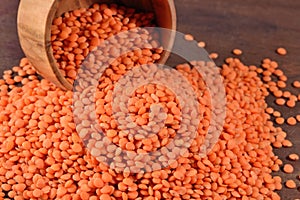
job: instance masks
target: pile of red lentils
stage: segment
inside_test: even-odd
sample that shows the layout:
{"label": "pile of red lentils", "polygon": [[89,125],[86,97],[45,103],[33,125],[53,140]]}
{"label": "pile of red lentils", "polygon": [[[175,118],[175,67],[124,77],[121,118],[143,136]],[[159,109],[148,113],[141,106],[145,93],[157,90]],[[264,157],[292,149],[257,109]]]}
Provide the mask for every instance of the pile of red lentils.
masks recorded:
{"label": "pile of red lentils", "polygon": [[[299,115],[285,120],[280,113],[267,105],[266,98],[271,93],[278,98],[277,104],[294,107],[300,97],[281,90],[286,83],[287,78],[274,60],[264,59],[261,67],[246,65],[236,58],[227,58],[220,70],[226,90],[226,117],[223,130],[217,143],[207,156],[201,157],[198,153],[211,121],[210,97],[201,76],[196,74],[195,67],[209,63],[198,62],[179,65],[175,68],[189,80],[198,96],[203,116],[197,130],[198,135],[186,152],[168,166],[157,170],[153,167],[151,172],[130,173],[126,171],[117,171],[98,161],[94,156],[101,147],[97,143],[98,135],[90,135],[84,131],[84,125],[79,132],[73,118],[73,91],[63,91],[45,79],[39,79],[38,74],[25,57],[18,66],[4,72],[0,83],[0,198],[15,199],[99,199],[103,200],[118,199],[144,199],[148,200],[165,199],[198,199],[218,200],[231,199],[254,200],[275,200],[281,197],[275,192],[282,189],[282,179],[278,176],[272,176],[272,172],[279,171],[283,163],[274,153],[272,146],[277,148],[292,146],[291,142],[285,138],[288,134],[271,122],[271,115],[275,116],[277,124],[286,123],[293,125],[300,121]],[[123,55],[116,64],[107,69],[103,75],[96,94],[97,102],[97,120],[112,142],[124,149],[135,151],[153,151],[166,145],[175,136],[181,122],[181,108],[175,95],[164,86],[152,84],[141,87],[135,92],[130,103],[130,111],[134,114],[133,121],[141,125],[149,123],[149,110],[152,102],[161,103],[167,114],[164,128],[150,138],[137,137],[131,138],[118,129],[117,125],[111,117],[111,100],[114,83],[128,71],[145,64],[152,64],[158,60],[162,51],[154,41],[151,45],[157,50],[145,49],[138,52]],[[81,9],[68,13],[54,21],[52,28],[52,43],[55,57],[62,72],[68,80],[74,81],[78,68],[88,54],[107,38],[123,30],[128,30],[132,28],[152,25],[153,14],[137,13],[133,10],[115,5],[96,5],[89,9]],[[97,148],[91,152],[84,146],[82,138],[89,137],[89,142]],[[293,165],[284,165],[283,170],[287,173],[293,173]],[[293,179],[285,183],[288,188],[297,188]],[[290,160],[299,160],[298,154],[290,154]],[[241,50],[234,50],[235,55],[242,54]],[[199,42],[199,47],[205,47],[205,42]],[[293,85],[299,89],[299,82],[295,81]],[[285,54],[283,50],[278,48],[278,53]],[[185,38],[192,41],[192,35]],[[272,76],[277,76],[278,80],[274,81]],[[216,53],[210,57],[217,57]]]}

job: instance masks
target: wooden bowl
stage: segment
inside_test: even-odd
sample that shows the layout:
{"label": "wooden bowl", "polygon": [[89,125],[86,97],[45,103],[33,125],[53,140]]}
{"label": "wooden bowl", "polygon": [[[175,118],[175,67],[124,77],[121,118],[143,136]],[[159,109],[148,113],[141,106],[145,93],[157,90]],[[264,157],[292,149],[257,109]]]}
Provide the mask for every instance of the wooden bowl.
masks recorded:
{"label": "wooden bowl", "polygon": [[[176,14],[173,0],[21,0],[19,5],[18,16],[18,33],[21,46],[26,56],[39,73],[45,78],[51,81],[59,87],[65,90],[71,90],[73,86],[62,75],[59,70],[53,55],[51,44],[51,26],[54,18],[60,16],[65,12],[71,11],[80,8],[87,8],[96,3],[120,3],[123,5],[134,8],[141,11],[155,12],[157,25],[160,27],[169,29],[176,30]],[[169,50],[172,48],[175,38],[175,31],[162,36],[162,44],[165,49]],[[161,63],[165,62],[169,56],[169,52],[165,51],[162,56]]]}

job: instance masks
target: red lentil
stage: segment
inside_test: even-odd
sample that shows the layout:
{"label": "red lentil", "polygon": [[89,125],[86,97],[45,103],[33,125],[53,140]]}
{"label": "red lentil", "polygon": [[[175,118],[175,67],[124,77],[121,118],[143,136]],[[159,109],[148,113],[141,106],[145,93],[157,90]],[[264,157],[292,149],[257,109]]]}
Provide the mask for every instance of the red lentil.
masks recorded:
{"label": "red lentil", "polygon": [[297,124],[297,120],[293,117],[291,117],[287,119],[287,124],[293,126],[295,126]]}
{"label": "red lentil", "polygon": [[280,90],[275,90],[277,91],[273,91],[275,92],[273,93],[275,97],[279,98],[283,96],[283,92]]}
{"label": "red lentil", "polygon": [[279,55],[286,55],[287,54],[287,50],[285,48],[281,47],[276,50]]}
{"label": "red lentil", "polygon": [[296,106],[296,101],[295,100],[291,100],[291,99],[287,101],[286,104],[288,107],[293,108]]}
{"label": "red lentil", "polygon": [[292,147],[293,145],[293,143],[289,140],[283,140],[282,145],[285,147]]}
{"label": "red lentil", "polygon": [[282,117],[277,117],[275,120],[277,124],[281,125],[285,123],[285,119]]}
{"label": "red lentil", "polygon": [[266,107],[266,112],[269,114],[273,114],[274,113],[274,109],[270,107],[268,107],[267,109]]}
{"label": "red lentil", "polygon": [[194,40],[194,36],[190,34],[187,34],[184,36],[185,40],[189,41],[193,41]]}
{"label": "red lentil", "polygon": [[297,186],[294,180],[287,180],[285,184],[287,188],[292,189],[296,188]]}
{"label": "red lentil", "polygon": [[275,100],[276,104],[281,106],[285,105],[286,101],[286,100],[282,98],[279,98]]}
{"label": "red lentil", "polygon": [[238,55],[242,55],[243,51],[242,53],[242,50],[238,49],[234,49],[233,52],[233,54]]}
{"label": "red lentil", "polygon": [[288,157],[290,160],[295,161],[299,160],[299,155],[295,154],[290,154]]}
{"label": "red lentil", "polygon": [[206,43],[202,41],[200,41],[199,43],[198,41],[198,46],[202,48],[205,48],[206,47]]}
{"label": "red lentil", "polygon": [[300,115],[297,115],[296,118],[299,123],[300,121]]}
{"label": "red lentil", "polygon": [[283,171],[286,173],[290,174],[294,172],[294,167],[290,164],[285,164],[283,168]]}
{"label": "red lentil", "polygon": [[220,56],[216,53],[212,53],[208,56],[212,59],[216,59]]}
{"label": "red lentil", "polygon": [[284,91],[283,93],[283,97],[288,98],[291,96],[291,92],[287,91]]}
{"label": "red lentil", "polygon": [[298,88],[300,88],[300,81],[294,81],[293,83],[293,87]]}
{"label": "red lentil", "polygon": [[[282,115],[279,111],[274,111],[273,114],[274,117],[280,118]],[[280,121],[282,120],[280,119],[279,119]]]}

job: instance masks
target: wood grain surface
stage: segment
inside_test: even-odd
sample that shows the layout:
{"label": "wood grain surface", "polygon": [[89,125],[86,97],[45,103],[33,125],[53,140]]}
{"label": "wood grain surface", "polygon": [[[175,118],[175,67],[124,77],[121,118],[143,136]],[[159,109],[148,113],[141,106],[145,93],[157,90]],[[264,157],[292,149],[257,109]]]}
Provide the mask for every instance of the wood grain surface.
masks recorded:
{"label": "wood grain surface", "polygon": [[[196,39],[206,41],[208,52],[216,52],[221,56],[215,61],[218,65],[222,64],[225,57],[232,56],[231,52],[233,48],[238,48],[242,49],[244,53],[240,58],[247,64],[252,64],[259,65],[263,58],[268,57],[277,60],[284,71],[289,78],[287,89],[296,94],[300,92],[290,86],[293,80],[300,80],[300,1],[296,0],[225,0],[177,0],[176,5],[178,16],[178,30],[185,33],[190,33],[194,35]],[[16,26],[16,16],[19,0],[1,0],[0,11],[0,72],[13,66],[18,64],[19,60],[23,55],[18,42]],[[300,124],[293,127],[283,125],[284,130],[288,132],[288,139],[292,140],[295,145],[291,148],[287,148],[274,151],[286,163],[292,163],[285,158],[291,153],[300,153]],[[281,111],[287,117],[300,114],[300,104],[298,103],[296,108],[290,109],[277,107],[273,104],[274,98],[269,96],[268,102],[277,109]],[[300,197],[300,192],[294,189],[284,189],[279,192],[283,200],[293,200]],[[281,175],[284,181],[288,179],[295,179],[300,173],[300,161],[294,162],[295,170],[294,174],[287,175],[281,172],[277,173]],[[275,53],[276,48],[282,46],[288,49],[288,56],[280,56]],[[300,179],[295,182],[300,188]]]}

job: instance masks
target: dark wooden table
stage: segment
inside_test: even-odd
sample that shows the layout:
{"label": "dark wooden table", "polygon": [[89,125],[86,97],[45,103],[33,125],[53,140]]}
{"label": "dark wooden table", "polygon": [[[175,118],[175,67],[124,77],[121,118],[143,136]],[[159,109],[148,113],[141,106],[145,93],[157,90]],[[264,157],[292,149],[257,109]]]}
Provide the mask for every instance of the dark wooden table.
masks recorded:
{"label": "dark wooden table", "polygon": [[[218,52],[220,56],[216,61],[218,65],[222,64],[224,58],[231,56],[231,50],[238,47],[245,52],[241,58],[246,64],[254,64],[259,65],[261,60],[266,57],[278,60],[280,64],[280,68],[284,70],[289,79],[289,84],[296,79],[300,81],[300,1],[296,0],[224,0],[178,0],[176,4],[178,15],[178,30],[184,33],[192,33],[198,41],[203,40],[208,44],[207,50],[211,52]],[[19,59],[24,56],[19,46],[16,25],[16,20],[18,0],[1,0],[0,11],[0,72],[13,66],[18,64]],[[294,147],[290,148],[275,150],[277,155],[286,163],[290,162],[285,158],[291,153],[300,153],[300,126],[299,123],[296,127],[282,126],[288,133],[288,138],[293,141]],[[284,188],[280,193],[283,200],[292,200],[296,198],[300,198],[300,192],[294,189],[292,190]],[[300,175],[300,161],[292,163],[295,167],[295,173],[290,175],[279,172],[284,181],[289,178],[296,179],[297,175]],[[300,102],[295,109],[278,108],[274,105],[277,109],[283,112],[286,117],[300,114]],[[275,53],[275,49],[280,46],[285,46],[288,50],[288,55],[283,57],[279,56]],[[287,89],[295,93],[299,93],[300,91],[289,86]],[[271,97],[267,100],[271,103],[275,100]],[[298,180],[296,185],[300,186],[300,181]]]}

